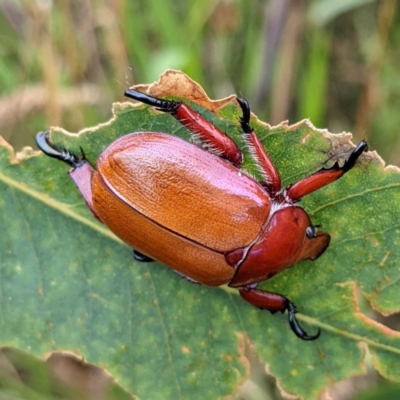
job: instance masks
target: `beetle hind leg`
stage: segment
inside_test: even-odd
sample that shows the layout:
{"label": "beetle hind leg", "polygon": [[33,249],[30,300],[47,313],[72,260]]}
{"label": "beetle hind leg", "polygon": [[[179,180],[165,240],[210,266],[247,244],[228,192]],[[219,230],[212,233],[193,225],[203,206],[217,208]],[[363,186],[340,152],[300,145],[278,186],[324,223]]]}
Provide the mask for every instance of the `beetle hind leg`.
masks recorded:
{"label": "beetle hind leg", "polygon": [[259,308],[269,310],[271,313],[288,311],[288,319],[290,327],[297,337],[304,340],[314,340],[318,338],[320,334],[320,329],[314,336],[309,336],[301,327],[295,316],[297,311],[293,303],[285,297],[279,294],[263,291],[250,286],[249,287],[239,288],[239,292],[242,298],[251,304]]}
{"label": "beetle hind leg", "polygon": [[233,140],[218,128],[184,103],[170,100],[159,99],[138,91],[132,89],[125,91],[125,96],[136,100],[148,105],[155,107],[157,110],[169,113],[179,121],[184,126],[191,131],[192,135],[199,139],[205,146],[209,152],[226,159],[237,167],[240,167],[243,157],[240,149]]}
{"label": "beetle hind leg", "polygon": [[145,93],[129,89],[131,90],[126,90],[124,94],[125,96],[141,102],[156,108],[157,110],[173,114],[177,113],[178,110],[181,104],[182,103],[170,100],[166,100],[153,97]]}

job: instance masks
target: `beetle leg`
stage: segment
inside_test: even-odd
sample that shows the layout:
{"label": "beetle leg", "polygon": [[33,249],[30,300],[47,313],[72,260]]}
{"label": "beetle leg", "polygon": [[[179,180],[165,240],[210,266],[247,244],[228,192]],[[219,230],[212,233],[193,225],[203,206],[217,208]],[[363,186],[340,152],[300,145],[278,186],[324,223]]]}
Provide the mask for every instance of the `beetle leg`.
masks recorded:
{"label": "beetle leg", "polygon": [[337,180],[353,167],[362,153],[368,149],[367,144],[363,139],[353,151],[345,162],[341,168],[337,162],[330,168],[326,169],[324,168],[305,178],[296,183],[291,185],[286,189],[286,193],[289,198],[294,201],[298,201],[303,197]]}
{"label": "beetle leg", "polygon": [[36,136],[36,143],[40,150],[50,157],[55,158],[64,162],[74,169],[79,168],[83,164],[87,162],[85,155],[81,148],[81,153],[78,157],[67,150],[63,148],[57,149],[52,142],[49,135],[49,131],[44,132],[39,132]]}
{"label": "beetle leg", "polygon": [[155,260],[145,255],[134,249],[133,251],[134,257],[135,260],[141,262],[152,262]]}
{"label": "beetle leg", "polygon": [[157,110],[169,113],[173,116],[183,125],[192,132],[194,136],[199,138],[207,147],[210,152],[228,160],[237,167],[240,167],[242,160],[242,152],[233,140],[218,128],[184,103],[170,100],[159,99],[148,95],[144,93],[133,90],[127,90],[124,95],[148,105],[155,107]]}
{"label": "beetle leg", "polygon": [[240,122],[244,137],[249,148],[251,154],[257,165],[259,170],[262,175],[264,182],[260,182],[269,189],[273,193],[278,192],[281,188],[281,180],[278,172],[269,156],[265,150],[258,137],[250,125],[250,108],[248,102],[242,98],[236,98],[242,110],[243,116],[240,118]]}
{"label": "beetle leg", "polygon": [[314,340],[318,338],[320,334],[320,330],[313,336],[309,336],[300,326],[295,316],[297,311],[293,303],[285,297],[279,294],[259,290],[252,287],[245,287],[243,288],[239,288],[239,292],[242,298],[256,307],[269,310],[271,313],[288,311],[288,318],[289,324],[293,332],[300,338],[304,340]]}
{"label": "beetle leg", "polygon": [[36,142],[41,151],[42,151],[47,155],[51,157],[62,161],[69,165],[72,169],[70,170],[69,174],[95,217],[99,219],[94,209],[92,195],[92,188],[91,183],[92,175],[96,172],[85,157],[82,147],[80,155],[78,156],[63,148],[57,149],[51,141],[48,130],[45,132],[39,132],[36,137]]}

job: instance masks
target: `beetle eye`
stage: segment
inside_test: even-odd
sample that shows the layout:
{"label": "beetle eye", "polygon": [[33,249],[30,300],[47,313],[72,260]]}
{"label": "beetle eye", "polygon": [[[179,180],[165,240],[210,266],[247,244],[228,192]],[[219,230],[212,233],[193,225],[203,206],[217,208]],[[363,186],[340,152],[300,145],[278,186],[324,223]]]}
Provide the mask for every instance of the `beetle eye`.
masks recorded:
{"label": "beetle eye", "polygon": [[311,239],[314,238],[316,238],[316,231],[315,227],[311,225],[306,228],[306,236]]}

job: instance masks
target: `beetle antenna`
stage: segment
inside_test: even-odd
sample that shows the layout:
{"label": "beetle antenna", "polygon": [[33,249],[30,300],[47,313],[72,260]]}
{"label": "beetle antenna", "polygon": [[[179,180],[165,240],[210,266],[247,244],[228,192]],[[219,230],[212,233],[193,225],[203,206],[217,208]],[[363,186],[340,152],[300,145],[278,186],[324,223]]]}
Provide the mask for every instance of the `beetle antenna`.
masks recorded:
{"label": "beetle antenna", "polygon": [[321,331],[319,328],[317,332],[314,336],[309,336],[300,326],[297,319],[296,319],[295,315],[297,312],[296,308],[293,303],[286,299],[287,301],[288,318],[290,326],[295,335],[304,340],[313,340],[317,339],[320,335]]}
{"label": "beetle antenna", "polygon": [[86,162],[85,155],[81,147],[81,153],[78,157],[72,153],[64,148],[57,149],[52,142],[49,135],[49,130],[44,132],[39,132],[36,136],[36,143],[40,150],[48,156],[62,161],[66,163],[70,166],[75,169],[81,165],[82,163]]}

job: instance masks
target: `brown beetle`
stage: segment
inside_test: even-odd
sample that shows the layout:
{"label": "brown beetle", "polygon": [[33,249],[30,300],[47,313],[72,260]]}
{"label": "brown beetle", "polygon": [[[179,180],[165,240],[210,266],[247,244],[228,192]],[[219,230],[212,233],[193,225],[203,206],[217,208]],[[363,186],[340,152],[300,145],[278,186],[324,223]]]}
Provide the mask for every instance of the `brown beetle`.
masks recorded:
{"label": "brown beetle", "polygon": [[328,246],[330,238],[327,233],[317,231],[306,212],[295,203],[306,195],[335,181],[352,168],[368,145],[363,141],[356,147],[342,167],[337,164],[328,169],[323,169],[283,189],[279,174],[255,133],[250,126],[250,109],[246,100],[237,98],[243,114],[240,122],[244,138],[263,178],[260,183],[240,170],[243,155],[234,141],[184,103],[156,98],[134,90],[127,90],[125,95],[171,114],[207,146],[207,151],[174,136],[158,132],[137,132],[121,137],[109,145],[99,157],[95,171],[82,154],[77,156],[65,150],[58,150],[50,141],[48,131],[37,134],[37,144],[45,154],[65,162],[72,167],[70,175],[95,216],[120,238],[135,249],[135,258],[140,261],[159,260],[191,281],[211,286],[226,284],[238,289],[243,299],[260,308],[274,312],[287,310],[291,328],[298,337],[305,340],[317,339],[321,331],[311,337],[300,327],[295,316],[296,310],[292,302],[282,295],[255,289],[258,283],[267,279],[284,269],[306,259],[316,260]]}

